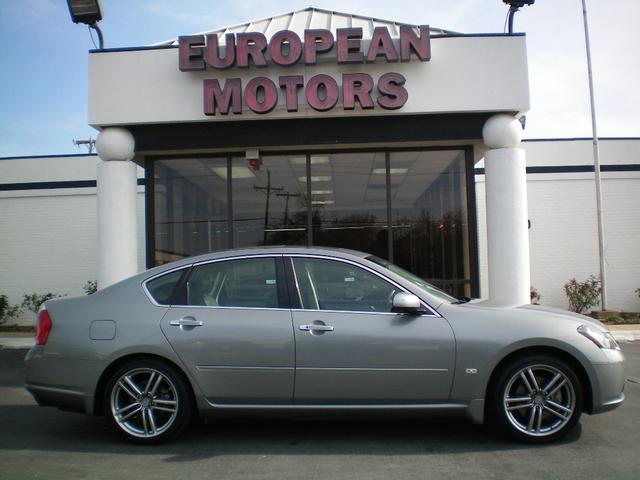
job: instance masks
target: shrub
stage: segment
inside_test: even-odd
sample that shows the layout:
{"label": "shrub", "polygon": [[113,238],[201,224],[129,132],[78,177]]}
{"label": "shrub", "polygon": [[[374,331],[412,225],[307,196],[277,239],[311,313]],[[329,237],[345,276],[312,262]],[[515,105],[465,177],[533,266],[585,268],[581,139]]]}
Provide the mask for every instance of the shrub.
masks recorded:
{"label": "shrub", "polygon": [[37,314],[40,308],[40,307],[44,302],[53,298],[57,298],[65,295],[56,294],[49,292],[44,294],[32,293],[23,295],[22,307],[27,309]]}
{"label": "shrub", "polygon": [[635,291],[638,295],[639,298],[640,296],[640,288],[636,289]]}
{"label": "shrub", "polygon": [[535,287],[531,286],[530,289],[530,299],[532,304],[538,305],[541,298],[541,295],[540,295]]}
{"label": "shrub", "polygon": [[17,318],[22,312],[22,308],[18,305],[11,306],[6,295],[2,294],[0,297],[0,325],[4,325],[8,321]]}
{"label": "shrub", "polygon": [[85,291],[86,295],[90,295],[96,292],[97,290],[97,280],[88,280],[83,287],[84,292]]}
{"label": "shrub", "polygon": [[589,278],[582,282],[577,282],[575,278],[573,278],[564,285],[564,290],[569,302],[569,310],[578,313],[582,313],[589,308],[598,304],[601,291],[601,285],[599,276],[590,275]]}

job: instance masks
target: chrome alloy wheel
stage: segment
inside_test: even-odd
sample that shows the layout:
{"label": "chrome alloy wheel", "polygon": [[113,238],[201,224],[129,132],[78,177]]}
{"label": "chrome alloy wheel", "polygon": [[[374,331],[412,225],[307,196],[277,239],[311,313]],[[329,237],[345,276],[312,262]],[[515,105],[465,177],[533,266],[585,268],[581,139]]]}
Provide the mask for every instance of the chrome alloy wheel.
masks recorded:
{"label": "chrome alloy wheel", "polygon": [[576,395],[573,384],[564,372],[551,365],[536,364],[526,366],[518,371],[510,378],[504,391],[503,400],[503,406],[507,419],[518,430],[529,436],[542,437],[551,435],[559,431],[570,422],[575,413],[576,405]]}
{"label": "chrome alloy wheel", "polygon": [[115,382],[110,397],[110,404],[112,416],[120,428],[132,436],[143,438],[151,438],[159,436],[169,429],[175,421],[180,407],[176,386],[166,375],[152,368],[137,368],[126,372]]}

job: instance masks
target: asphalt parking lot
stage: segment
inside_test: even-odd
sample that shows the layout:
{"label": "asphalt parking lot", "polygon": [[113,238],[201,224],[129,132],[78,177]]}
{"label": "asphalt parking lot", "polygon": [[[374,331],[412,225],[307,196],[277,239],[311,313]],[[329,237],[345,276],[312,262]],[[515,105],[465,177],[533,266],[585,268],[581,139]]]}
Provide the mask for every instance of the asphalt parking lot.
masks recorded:
{"label": "asphalt parking lot", "polygon": [[187,478],[288,479],[383,479],[394,478],[555,479],[637,479],[640,469],[640,342],[622,344],[628,359],[625,405],[613,412],[596,416],[583,416],[579,427],[564,441],[555,445],[535,446],[515,444],[465,420],[442,418],[423,420],[228,420],[193,425],[184,436],[168,445],[145,447],[125,443],[109,427],[105,419],[37,407],[23,387],[24,376],[22,362],[26,350],[0,350],[0,479],[143,479]]}

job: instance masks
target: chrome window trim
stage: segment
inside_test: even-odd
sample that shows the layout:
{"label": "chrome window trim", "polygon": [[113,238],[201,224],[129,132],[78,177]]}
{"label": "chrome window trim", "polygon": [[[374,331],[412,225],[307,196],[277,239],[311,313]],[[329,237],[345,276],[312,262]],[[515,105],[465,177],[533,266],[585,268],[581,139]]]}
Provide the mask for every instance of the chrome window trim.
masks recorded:
{"label": "chrome window trim", "polygon": [[270,257],[275,259],[276,258],[281,257],[285,254],[277,253],[263,253],[261,254],[253,254],[243,255],[228,257],[213,259],[199,261],[192,264],[193,267],[199,266],[212,263],[245,259]]}
{"label": "chrome window trim", "polygon": [[290,263],[292,272],[293,272],[294,281],[296,288],[296,292],[298,296],[299,301],[300,309],[302,309],[303,302],[302,300],[297,274],[295,271],[295,266],[293,262],[293,258],[289,255],[288,259]]}
{"label": "chrome window trim", "polygon": [[[312,258],[336,261],[349,264],[365,270],[375,275],[399,289],[403,292],[415,295],[404,287],[393,280],[372,269],[367,266],[348,259],[326,255],[314,254],[299,254],[294,253],[290,254],[284,254],[291,259],[293,270],[295,276],[295,265],[292,260],[295,258]],[[291,309],[297,311],[323,312],[338,313],[361,313],[383,315],[398,315],[397,313],[389,312],[354,311],[350,310],[346,311],[338,310],[328,310],[299,308],[301,309]],[[439,313],[421,298],[419,297],[420,303],[431,313],[423,313],[419,316],[438,317],[442,317]],[[296,276],[296,286],[298,290],[298,295],[302,298],[299,287]],[[300,304],[302,305],[302,300]]]}

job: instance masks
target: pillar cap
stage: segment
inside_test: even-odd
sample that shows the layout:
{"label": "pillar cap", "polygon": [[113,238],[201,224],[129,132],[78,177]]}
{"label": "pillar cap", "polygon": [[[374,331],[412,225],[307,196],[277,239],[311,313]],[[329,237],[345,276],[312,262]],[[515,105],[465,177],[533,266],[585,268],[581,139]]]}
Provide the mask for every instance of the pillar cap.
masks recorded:
{"label": "pillar cap", "polygon": [[95,143],[97,152],[102,161],[127,161],[133,159],[135,152],[135,143],[133,135],[127,129],[116,127],[111,127],[101,131]]}
{"label": "pillar cap", "polygon": [[484,142],[487,147],[491,149],[506,148],[514,148],[519,146],[523,136],[523,130],[520,121],[513,116],[508,114],[496,114],[489,118],[484,124],[482,132]]}

